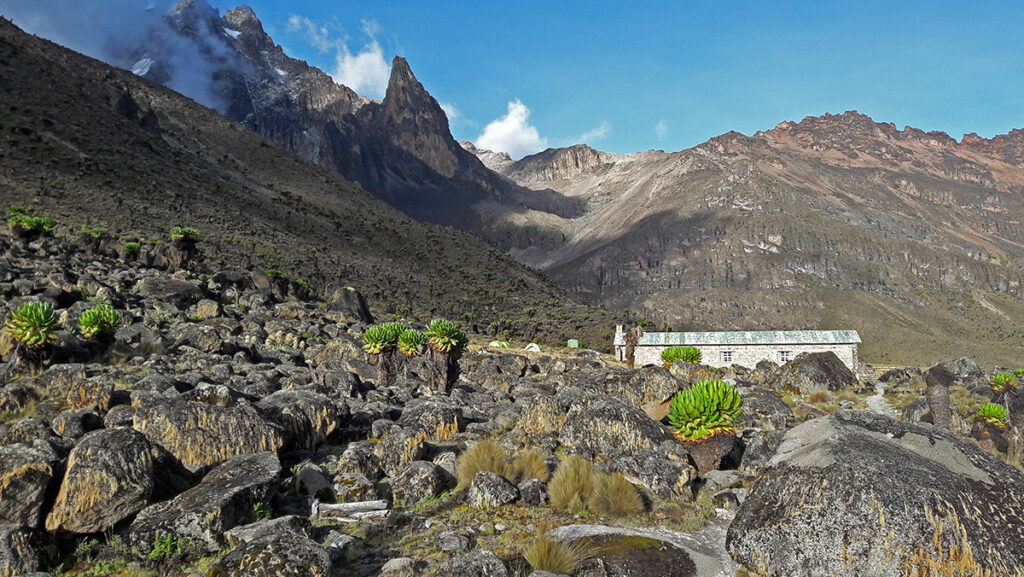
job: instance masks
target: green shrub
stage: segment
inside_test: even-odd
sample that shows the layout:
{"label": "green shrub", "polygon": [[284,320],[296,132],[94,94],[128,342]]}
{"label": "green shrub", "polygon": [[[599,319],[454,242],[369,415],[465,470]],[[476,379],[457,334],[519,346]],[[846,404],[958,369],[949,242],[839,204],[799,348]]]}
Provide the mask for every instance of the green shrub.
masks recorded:
{"label": "green shrub", "polygon": [[995,403],[985,403],[978,410],[976,417],[985,421],[997,427],[1001,428],[1005,427],[1008,421],[1008,414],[1006,410],[1002,405]]}
{"label": "green shrub", "polygon": [[100,238],[104,235],[106,231],[101,228],[90,228],[84,225],[82,225],[81,229],[79,234],[84,237]]}
{"label": "green shrub", "polygon": [[468,342],[466,335],[452,322],[444,319],[434,319],[428,324],[426,332],[427,342],[429,346],[441,352],[448,353],[455,357],[459,356]]}
{"label": "green shrub", "polygon": [[417,330],[407,328],[400,334],[397,345],[399,350],[404,354],[411,357],[419,355],[423,350],[426,340],[426,336],[421,332]]}
{"label": "green shrub", "polygon": [[535,538],[523,551],[523,556],[535,571],[546,571],[558,574],[567,575],[574,574],[579,567],[581,562],[594,556],[596,552],[594,547],[584,540],[578,540],[569,545],[554,540],[546,535]]}
{"label": "green shrub", "polygon": [[30,216],[26,214],[19,214],[11,217],[8,221],[8,225],[12,232],[27,232],[36,233],[49,232],[53,230],[55,223],[52,219],[45,217]]}
{"label": "green shrub", "polygon": [[557,468],[548,485],[548,492],[550,503],[553,508],[579,513],[587,510],[587,503],[593,493],[595,477],[595,469],[592,463],[578,456],[573,455],[562,461]]}
{"label": "green shrub", "polygon": [[712,436],[721,432],[734,432],[741,422],[742,400],[734,387],[721,380],[701,380],[689,388],[676,394],[670,403],[668,416],[678,438],[685,440],[696,440]]}
{"label": "green shrub", "polygon": [[387,350],[397,346],[401,335],[405,329],[403,324],[395,322],[387,322],[369,327],[363,334],[364,350],[371,354],[379,354]]}
{"label": "green shrub", "polygon": [[198,242],[201,237],[201,233],[196,229],[185,227],[173,227],[170,232],[171,240],[178,242]]}
{"label": "green shrub", "polygon": [[992,379],[991,384],[993,391],[999,394],[1017,387],[1017,380],[1014,374],[1008,371],[1004,371],[995,374]]}
{"label": "green shrub", "polygon": [[550,471],[544,458],[535,450],[528,449],[517,453],[513,460],[511,468],[512,481],[518,483],[530,479],[537,479],[543,482],[547,481],[550,475]]}
{"label": "green shrub", "polygon": [[624,517],[640,513],[644,510],[643,500],[632,484],[620,473],[612,474],[599,474],[595,480],[593,492],[587,503],[588,510],[596,514],[617,517]]}
{"label": "green shrub", "polygon": [[11,206],[8,210],[8,215],[11,216],[24,215],[22,214],[28,215],[28,210],[23,207]]}
{"label": "green shrub", "polygon": [[184,551],[184,540],[174,536],[166,535],[164,536],[159,536],[155,538],[153,547],[148,556],[150,560],[157,561],[163,561],[172,558],[181,556]]}
{"label": "green shrub", "polygon": [[507,452],[504,447],[493,441],[487,440],[481,440],[460,455],[456,467],[457,478],[461,487],[469,487],[475,475],[481,471],[490,471],[507,479],[511,476]]}
{"label": "green shrub", "polygon": [[31,302],[23,305],[11,313],[5,325],[5,329],[12,338],[23,345],[31,347],[42,347],[52,342],[56,337],[56,333],[59,327],[53,306],[44,302]]}
{"label": "green shrub", "polygon": [[123,245],[124,252],[127,254],[136,254],[140,252],[141,248],[140,243],[136,242],[128,242]]}
{"label": "green shrub", "polygon": [[90,338],[97,336],[111,335],[116,331],[120,323],[120,318],[115,310],[110,305],[98,305],[83,312],[79,318],[78,322],[79,328],[83,335]]}
{"label": "green shrub", "polygon": [[274,269],[270,269],[266,270],[266,275],[271,278],[280,278],[283,276],[280,270]]}
{"label": "green shrub", "polygon": [[701,363],[702,357],[700,350],[695,347],[689,346],[671,346],[662,351],[661,356],[662,360],[667,364],[671,364],[675,361],[680,360],[688,363],[697,364]]}
{"label": "green shrub", "polygon": [[261,502],[253,505],[251,513],[252,513],[251,517],[254,522],[269,518],[272,512],[271,505],[265,502]]}

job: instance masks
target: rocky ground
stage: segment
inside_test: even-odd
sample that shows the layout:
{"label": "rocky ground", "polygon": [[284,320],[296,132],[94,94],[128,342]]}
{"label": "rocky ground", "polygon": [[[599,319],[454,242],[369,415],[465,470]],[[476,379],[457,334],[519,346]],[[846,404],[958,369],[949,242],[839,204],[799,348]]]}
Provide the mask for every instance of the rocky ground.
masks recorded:
{"label": "rocky ground", "polygon": [[[805,355],[786,365],[721,370],[680,363],[631,369],[593,351],[532,353],[472,346],[460,361],[460,376],[449,394],[428,395],[426,361],[412,360],[393,385],[384,387],[361,347],[361,334],[372,320],[359,294],[343,290],[322,297],[250,270],[187,270],[189,259],[170,243],[128,256],[114,246],[48,237],[32,242],[0,237],[0,295],[4,317],[25,301],[48,301],[57,308],[65,328],[37,367],[4,332],[0,340],[5,375],[0,398],[0,575],[220,575],[434,575],[461,576],[553,575],[534,570],[560,567],[577,575],[1010,575],[1024,564],[1024,472],[1007,461],[1005,439],[993,434],[971,440],[973,411],[992,396],[988,375],[966,358],[942,368],[893,370],[877,381],[858,379],[831,355]],[[691,453],[674,438],[664,418],[667,398],[707,377],[732,379],[744,399],[744,427],[719,469],[698,476]],[[111,339],[86,339],[75,328],[78,315],[100,301],[115,306],[123,324]],[[567,501],[557,484],[570,463],[595,469],[586,503]],[[569,566],[535,554],[539,544],[555,542],[571,555]],[[949,411],[928,403],[936,390],[947,391]],[[485,449],[492,451],[490,466],[479,466]],[[930,424],[946,419],[948,430]]]}

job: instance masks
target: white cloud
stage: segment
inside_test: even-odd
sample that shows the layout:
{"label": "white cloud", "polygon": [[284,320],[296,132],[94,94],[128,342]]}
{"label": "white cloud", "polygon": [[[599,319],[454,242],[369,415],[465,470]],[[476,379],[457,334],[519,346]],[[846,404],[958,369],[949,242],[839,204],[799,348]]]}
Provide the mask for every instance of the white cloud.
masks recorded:
{"label": "white cloud", "polygon": [[440,106],[445,113],[450,123],[455,123],[462,119],[462,115],[454,103],[440,102],[439,103]]}
{"label": "white cloud", "polygon": [[378,24],[374,21],[363,21],[363,31],[370,40],[356,53],[352,53],[344,43],[337,55],[335,68],[331,75],[338,82],[352,89],[360,94],[374,98],[383,98],[386,91],[390,75],[390,66],[384,57],[382,49],[376,38],[379,28]]}
{"label": "white cloud", "polygon": [[654,129],[655,132],[659,141],[663,139],[667,134],[669,130],[668,125],[665,119],[660,119],[655,126]]}
{"label": "white cloud", "polygon": [[319,25],[306,16],[290,15],[286,30],[290,33],[301,33],[306,42],[322,53],[336,52],[334,68],[329,73],[335,81],[348,87],[362,95],[380,99],[385,95],[390,75],[390,65],[384,56],[383,50],[377,38],[380,32],[380,25],[374,20],[362,20],[362,31],[367,40],[358,50],[354,51],[349,47],[348,38],[341,40],[333,38],[329,28],[323,25]]}
{"label": "white cloud", "polygon": [[307,42],[322,53],[326,53],[332,50],[339,48],[339,42],[332,39],[330,34],[326,26],[317,26],[310,18],[297,15],[290,15],[286,30],[290,33],[303,33]]}
{"label": "white cloud", "polygon": [[611,130],[611,125],[606,121],[602,121],[600,125],[582,134],[577,138],[576,143],[590,144],[591,143],[606,138]]}
{"label": "white cloud", "polygon": [[530,110],[521,102],[517,99],[509,102],[507,114],[489,123],[475,143],[478,148],[507,153],[514,159],[518,159],[528,154],[539,152],[547,147],[547,139],[541,138],[536,128],[529,123]]}

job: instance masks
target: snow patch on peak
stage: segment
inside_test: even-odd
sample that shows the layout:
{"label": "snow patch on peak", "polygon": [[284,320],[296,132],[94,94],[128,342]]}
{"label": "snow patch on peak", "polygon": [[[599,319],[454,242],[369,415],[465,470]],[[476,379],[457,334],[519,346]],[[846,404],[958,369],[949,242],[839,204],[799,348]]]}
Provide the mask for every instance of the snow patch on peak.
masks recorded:
{"label": "snow patch on peak", "polygon": [[275,68],[276,73],[282,77],[287,76],[288,73],[285,71],[279,68]]}
{"label": "snow patch on peak", "polygon": [[224,27],[226,28],[223,28],[224,33],[234,39],[236,39],[240,36],[241,32],[228,28]]}
{"label": "snow patch on peak", "polygon": [[145,76],[149,71],[153,64],[155,64],[155,60],[147,57],[143,57],[132,66],[130,70],[134,74],[140,76]]}

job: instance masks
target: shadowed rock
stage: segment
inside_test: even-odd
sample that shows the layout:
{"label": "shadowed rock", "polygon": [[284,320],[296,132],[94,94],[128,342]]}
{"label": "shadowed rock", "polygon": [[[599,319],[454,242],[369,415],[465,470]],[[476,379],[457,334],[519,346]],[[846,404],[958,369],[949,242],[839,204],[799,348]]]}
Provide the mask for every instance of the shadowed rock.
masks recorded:
{"label": "shadowed rock", "polygon": [[329,577],[331,573],[331,557],[324,547],[304,536],[291,532],[280,532],[275,534],[263,536],[244,543],[221,559],[211,570],[211,574],[222,575],[229,577]]}
{"label": "shadowed rock", "polygon": [[95,431],[83,437],[70,454],[65,475],[55,505],[46,520],[46,530],[76,533],[93,533],[107,530],[123,519],[129,518],[148,504],[154,490],[154,448],[141,433],[126,428]]}
{"label": "shadowed rock", "polygon": [[0,446],[0,524],[19,524],[38,529],[43,519],[43,502],[46,489],[54,473],[50,456],[28,445],[20,444]]}
{"label": "shadowed rock", "polygon": [[951,555],[972,555],[979,565],[1003,576],[1024,564],[1024,473],[945,431],[933,427],[913,425],[865,412],[845,411],[807,422],[789,431],[773,460],[755,483],[728,531],[727,548],[736,560],[765,575],[790,577],[826,575],[901,577],[906,567],[948,562]]}
{"label": "shadowed rock", "polygon": [[234,527],[254,521],[254,506],[267,502],[275,486],[281,467],[276,455],[267,451],[257,454],[234,457],[211,471],[198,485],[169,500],[151,505],[140,512],[129,528],[129,536],[132,543],[143,549],[150,548],[158,537],[176,536],[199,550],[215,552],[225,545],[224,532]]}
{"label": "shadowed rock", "polygon": [[803,353],[776,371],[766,383],[766,387],[774,391],[792,391],[804,394],[825,390],[832,391],[840,390],[858,383],[856,375],[831,351],[821,353]]}

